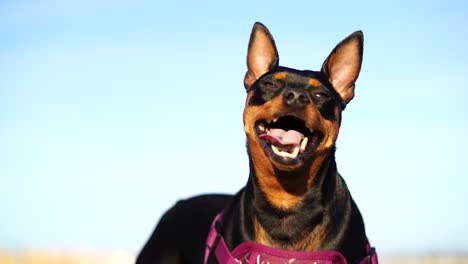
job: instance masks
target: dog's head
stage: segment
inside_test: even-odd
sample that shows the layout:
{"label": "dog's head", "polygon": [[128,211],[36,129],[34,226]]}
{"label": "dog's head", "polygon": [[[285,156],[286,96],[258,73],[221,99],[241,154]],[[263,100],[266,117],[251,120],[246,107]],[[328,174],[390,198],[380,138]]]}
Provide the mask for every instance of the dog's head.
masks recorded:
{"label": "dog's head", "polygon": [[279,57],[273,38],[267,28],[260,23],[256,23],[252,31],[248,48],[247,61],[248,70],[245,76],[244,84],[248,93],[243,117],[249,153],[255,170],[264,174],[278,174],[278,172],[293,172],[308,167],[318,166],[333,148],[338,135],[341,118],[341,112],[354,95],[355,82],[358,77],[361,67],[363,48],[363,33],[358,31],[350,35],[336,46],[323,64],[321,71],[303,71],[279,66]]}

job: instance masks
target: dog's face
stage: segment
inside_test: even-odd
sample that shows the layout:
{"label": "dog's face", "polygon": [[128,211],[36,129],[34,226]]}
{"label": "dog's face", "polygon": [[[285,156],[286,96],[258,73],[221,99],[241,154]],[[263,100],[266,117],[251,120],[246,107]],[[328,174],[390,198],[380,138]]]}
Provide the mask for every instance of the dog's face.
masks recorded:
{"label": "dog's face", "polygon": [[333,149],[337,138],[341,119],[341,112],[346,105],[354,96],[354,84],[359,74],[362,59],[363,43],[363,36],[361,32],[354,33],[337,45],[325,61],[321,71],[317,72],[309,71],[302,71],[278,66],[279,59],[278,54],[274,41],[267,28],[256,22],[252,31],[249,44],[247,59],[248,70],[244,79],[244,83],[248,93],[244,113],[244,127],[247,137],[248,149],[256,171],[267,172],[275,174],[279,171],[288,172],[295,171],[321,163],[329,151]]}
{"label": "dog's face", "polygon": [[249,92],[244,113],[245,130],[247,134],[249,149],[256,164],[263,163],[265,167],[270,164],[275,168],[282,171],[291,171],[299,168],[319,154],[323,153],[332,148],[337,137],[341,115],[341,100],[335,91],[324,84],[324,80],[318,75],[312,72],[301,72],[281,67],[277,67],[274,71],[263,76],[252,86]]}

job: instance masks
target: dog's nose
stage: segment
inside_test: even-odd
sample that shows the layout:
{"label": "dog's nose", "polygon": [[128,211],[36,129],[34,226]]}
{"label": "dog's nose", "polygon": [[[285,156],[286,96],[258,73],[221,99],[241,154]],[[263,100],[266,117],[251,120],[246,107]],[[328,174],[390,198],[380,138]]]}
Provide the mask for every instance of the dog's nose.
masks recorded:
{"label": "dog's nose", "polygon": [[287,90],[286,90],[283,95],[283,99],[285,104],[288,106],[295,108],[303,108],[307,106],[310,102],[310,98],[308,95],[307,91],[302,89],[296,89],[292,88]]}

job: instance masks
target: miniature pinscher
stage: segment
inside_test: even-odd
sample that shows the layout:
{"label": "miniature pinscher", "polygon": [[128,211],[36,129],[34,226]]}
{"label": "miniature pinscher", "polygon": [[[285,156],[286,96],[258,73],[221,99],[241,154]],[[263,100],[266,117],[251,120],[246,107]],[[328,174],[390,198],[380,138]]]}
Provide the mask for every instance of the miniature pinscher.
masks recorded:
{"label": "miniature pinscher", "polygon": [[[273,37],[265,26],[257,22],[251,32],[247,55],[247,72],[243,81],[247,94],[243,117],[244,129],[246,133],[250,172],[246,186],[234,195],[204,195],[180,201],[163,215],[154,232],[138,256],[137,263],[238,263],[251,263],[246,256],[243,261],[234,255],[235,248],[243,243],[258,244],[260,248],[277,249],[287,252],[338,252],[347,263],[376,263],[376,254],[369,245],[365,232],[363,219],[343,179],[338,172],[335,160],[335,146],[344,109],[354,96],[355,84],[361,69],[363,53],[363,33],[359,31],[353,33],[338,44],[324,62],[320,71],[300,70],[279,66],[279,57]],[[288,263],[315,263],[310,262],[300,262],[300,257],[290,257]],[[257,252],[255,263],[274,263],[260,260],[261,254]],[[341,263],[337,257],[337,261],[316,263]],[[225,172],[217,172],[221,178]]]}

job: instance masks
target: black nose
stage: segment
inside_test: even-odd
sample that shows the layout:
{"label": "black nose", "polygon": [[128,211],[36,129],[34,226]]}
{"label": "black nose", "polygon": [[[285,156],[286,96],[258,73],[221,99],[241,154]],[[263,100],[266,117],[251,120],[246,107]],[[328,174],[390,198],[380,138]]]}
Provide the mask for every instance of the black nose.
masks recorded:
{"label": "black nose", "polygon": [[284,103],[288,106],[295,108],[303,108],[307,106],[310,102],[310,99],[306,90],[301,89],[297,89],[291,88],[292,89],[288,89],[284,92],[283,97]]}

